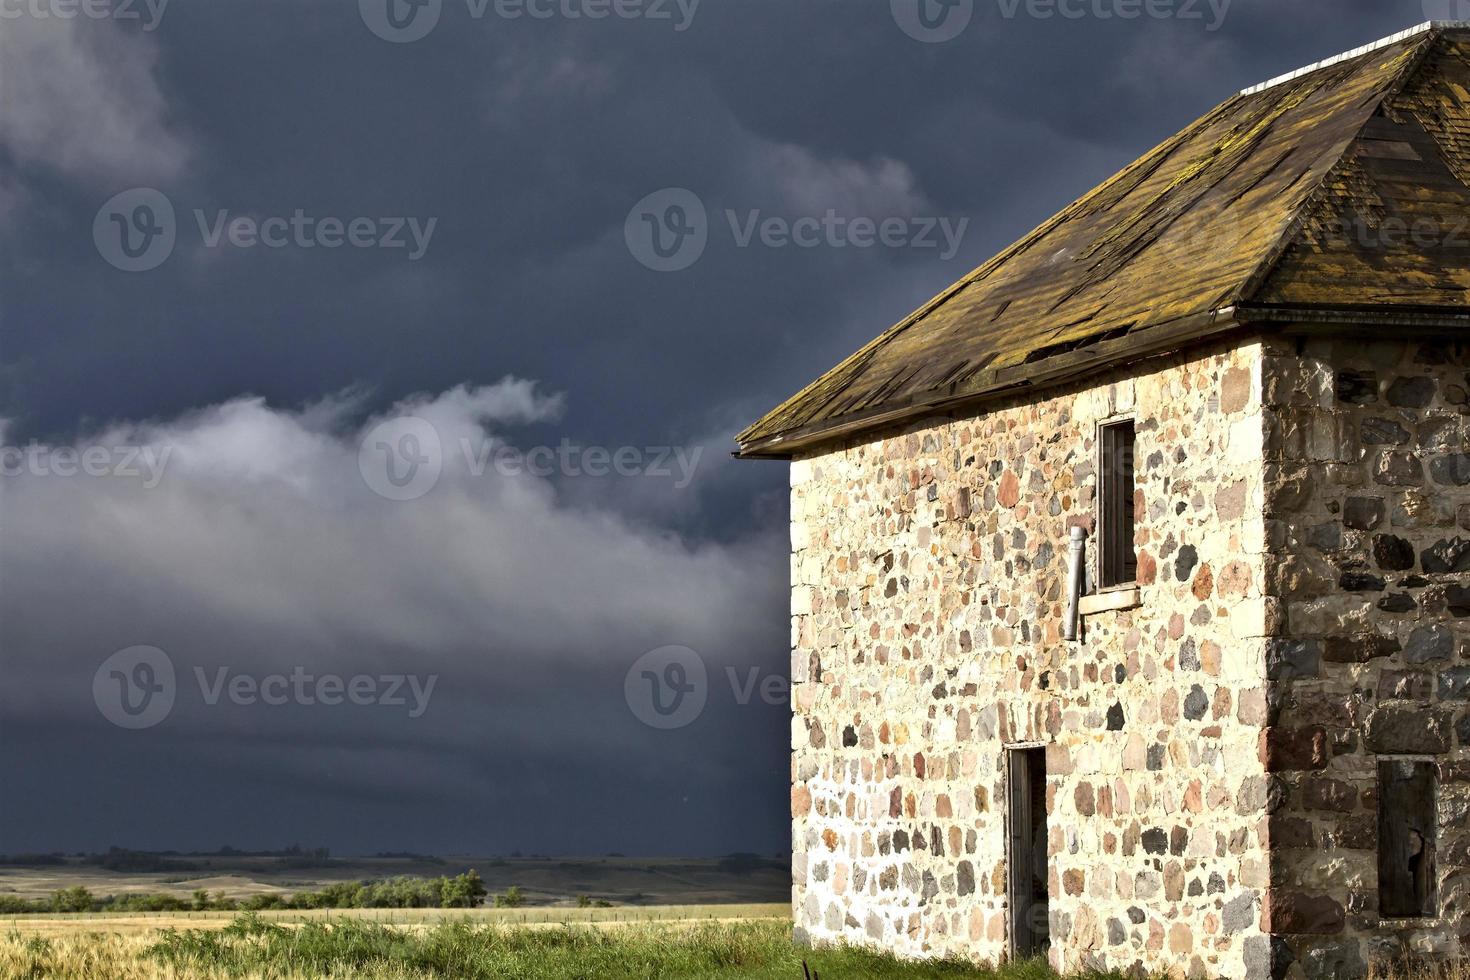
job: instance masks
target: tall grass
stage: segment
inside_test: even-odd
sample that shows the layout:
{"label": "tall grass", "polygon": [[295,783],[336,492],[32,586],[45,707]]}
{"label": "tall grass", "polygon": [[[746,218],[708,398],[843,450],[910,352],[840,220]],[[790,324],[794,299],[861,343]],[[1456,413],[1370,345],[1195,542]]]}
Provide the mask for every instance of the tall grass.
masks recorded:
{"label": "tall grass", "polygon": [[676,927],[518,929],[453,922],[426,929],[399,929],[351,920],[283,926],[244,916],[222,931],[167,931],[147,937],[79,936],[29,941],[15,934],[0,942],[0,976],[52,980],[168,978],[172,980],[433,980],[604,980],[803,980],[803,966],[826,980],[1054,980],[1054,975],[1040,962],[1017,964],[998,972],[959,962],[904,963],[884,954],[850,948],[807,950],[792,945],[787,925],[777,922],[743,922]]}
{"label": "tall grass", "polygon": [[[1057,980],[1042,962],[1026,962],[992,970],[960,962],[902,962],[883,954],[852,948],[809,950],[794,946],[784,922],[752,921],[683,925],[651,925],[603,930],[585,927],[519,928],[448,922],[429,928],[397,928],[350,919],[282,926],[246,915],[220,931],[170,930],[137,936],[74,933],[52,938],[24,938],[17,932],[0,938],[0,977],[11,980],[488,980],[801,980],[808,972],[825,980]],[[1470,968],[1463,965],[1375,968],[1369,980],[1470,980]],[[1122,980],[1118,975],[1093,975],[1090,980]]]}

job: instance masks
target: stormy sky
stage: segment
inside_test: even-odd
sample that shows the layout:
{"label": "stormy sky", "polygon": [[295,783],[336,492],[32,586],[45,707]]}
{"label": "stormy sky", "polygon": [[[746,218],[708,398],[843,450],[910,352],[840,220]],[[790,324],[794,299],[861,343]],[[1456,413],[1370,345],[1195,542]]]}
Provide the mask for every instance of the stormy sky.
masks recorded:
{"label": "stormy sky", "polygon": [[325,845],[338,852],[709,854],[788,850],[786,467],[729,460],[732,434],[965,272],[1239,88],[1432,18],[1470,17],[1468,0],[959,0],[953,8],[911,0],[3,0],[0,24],[0,851]]}

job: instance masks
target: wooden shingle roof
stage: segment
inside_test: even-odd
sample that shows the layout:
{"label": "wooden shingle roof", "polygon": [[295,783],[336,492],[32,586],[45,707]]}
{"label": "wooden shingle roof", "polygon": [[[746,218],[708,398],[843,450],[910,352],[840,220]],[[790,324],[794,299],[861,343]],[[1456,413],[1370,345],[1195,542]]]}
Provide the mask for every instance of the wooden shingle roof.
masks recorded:
{"label": "wooden shingle roof", "polygon": [[779,458],[906,419],[978,404],[984,400],[1199,342],[1254,321],[1314,316],[1394,316],[1470,325],[1470,30],[1464,25],[1433,24],[1235,96],[975,270],[737,436],[741,456]]}

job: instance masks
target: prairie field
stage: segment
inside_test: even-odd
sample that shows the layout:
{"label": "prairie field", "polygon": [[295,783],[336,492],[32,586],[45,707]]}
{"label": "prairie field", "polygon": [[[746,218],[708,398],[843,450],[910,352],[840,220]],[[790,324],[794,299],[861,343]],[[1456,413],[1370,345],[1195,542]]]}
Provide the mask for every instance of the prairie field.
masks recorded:
{"label": "prairie field", "polygon": [[424,910],[387,916],[352,913],[224,916],[30,916],[0,921],[0,976],[22,980],[456,980],[593,980],[598,977],[658,980],[801,980],[808,976],[840,980],[1050,980],[1054,975],[1040,963],[1015,964],[998,973],[961,962],[901,963],[885,955],[851,949],[808,950],[792,944],[785,906],[643,909],[640,917],[623,910],[590,910],[579,917],[529,913],[430,915]]}
{"label": "prairie field", "polygon": [[[746,905],[630,909],[450,910],[361,910],[322,912],[77,915],[32,915],[0,919],[0,976],[10,980],[486,980],[513,977],[517,980],[893,980],[1059,980],[1039,961],[1013,963],[997,968],[956,961],[905,963],[883,954],[852,948],[806,949],[792,943],[786,906]],[[1470,971],[1464,965],[1372,970],[1368,980],[1470,980]],[[1091,974],[1071,980],[1123,980],[1123,974]]]}

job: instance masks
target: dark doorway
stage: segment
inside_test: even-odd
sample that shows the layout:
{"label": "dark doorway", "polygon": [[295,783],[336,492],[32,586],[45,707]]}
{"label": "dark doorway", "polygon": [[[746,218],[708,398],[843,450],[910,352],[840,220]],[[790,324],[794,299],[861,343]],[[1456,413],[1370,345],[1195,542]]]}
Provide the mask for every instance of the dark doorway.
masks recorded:
{"label": "dark doorway", "polygon": [[1380,760],[1378,764],[1378,798],[1379,814],[1378,863],[1380,915],[1384,918],[1433,917],[1437,915],[1435,854],[1437,833],[1436,781],[1438,769],[1433,762],[1402,760]]}
{"label": "dark doorway", "polygon": [[1049,942],[1048,909],[1048,856],[1045,749],[1041,748],[1008,749],[1009,819],[1009,900],[1012,954],[1019,959],[1045,955]]}

